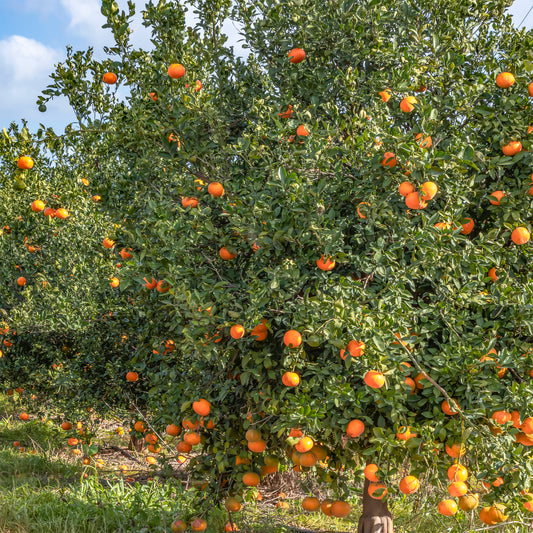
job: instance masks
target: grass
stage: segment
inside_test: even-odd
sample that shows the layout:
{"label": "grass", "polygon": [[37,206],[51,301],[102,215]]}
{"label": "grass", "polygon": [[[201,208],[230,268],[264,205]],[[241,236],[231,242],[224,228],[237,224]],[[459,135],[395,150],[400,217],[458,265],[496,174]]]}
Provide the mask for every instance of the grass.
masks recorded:
{"label": "grass", "polygon": [[[23,423],[11,416],[9,402],[0,394],[0,533],[171,533],[170,525],[177,517],[189,517],[202,507],[200,502],[206,496],[201,492],[184,490],[182,483],[176,479],[160,479],[150,472],[131,483],[125,481],[109,461],[102,469],[84,465],[65,452],[65,435],[56,424],[36,421]],[[352,532],[362,509],[355,507],[350,519],[339,520],[327,517],[321,513],[304,513],[298,500],[288,500],[290,509],[279,509],[264,503],[247,505],[235,518],[242,533],[294,533],[299,530],[322,532]],[[416,497],[391,500],[391,510],[395,517],[395,533],[465,533],[482,530],[479,525],[472,527],[469,518],[461,514],[459,519],[439,516],[429,509],[435,507],[429,495],[417,493]],[[228,515],[215,506],[206,506],[210,509],[203,517],[209,522],[208,533],[217,533],[223,530]],[[489,532],[524,533],[532,530],[530,525],[505,523]],[[27,449],[23,453],[13,447],[13,441],[18,441]]]}

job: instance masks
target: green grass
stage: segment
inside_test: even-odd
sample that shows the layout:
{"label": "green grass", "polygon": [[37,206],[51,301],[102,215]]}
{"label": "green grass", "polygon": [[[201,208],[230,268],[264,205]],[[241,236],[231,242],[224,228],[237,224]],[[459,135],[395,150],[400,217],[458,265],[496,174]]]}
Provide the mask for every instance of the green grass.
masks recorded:
{"label": "green grass", "polygon": [[[202,508],[203,492],[185,491],[180,481],[173,479],[162,480],[156,477],[151,481],[127,483],[111,468],[107,470],[84,466],[65,452],[65,434],[54,424],[35,421],[23,423],[9,415],[11,406],[0,394],[0,533],[171,533],[170,524],[178,517],[191,517],[196,509]],[[318,532],[353,532],[361,509],[356,506],[349,519],[340,520],[327,517],[321,513],[306,513],[302,511],[299,500],[289,501],[290,509],[278,509],[270,505],[250,503],[234,517],[242,533],[294,533],[295,529],[310,530]],[[434,511],[434,499],[432,495],[418,493],[413,497],[391,500],[396,533],[465,533],[479,530],[480,524],[471,529],[470,518],[461,513],[459,518],[439,517]],[[208,533],[219,533],[227,521],[227,514],[216,507],[208,504],[209,512],[203,517],[209,522]],[[490,532],[525,533],[531,530],[531,526],[503,524]],[[28,450],[22,453],[13,447],[13,441],[18,441]]]}

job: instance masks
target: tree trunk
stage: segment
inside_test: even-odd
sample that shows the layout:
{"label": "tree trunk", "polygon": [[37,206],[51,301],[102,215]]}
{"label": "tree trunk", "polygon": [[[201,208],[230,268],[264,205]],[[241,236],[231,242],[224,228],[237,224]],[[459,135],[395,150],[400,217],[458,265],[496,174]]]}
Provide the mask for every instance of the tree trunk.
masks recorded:
{"label": "tree trunk", "polygon": [[369,481],[365,479],[363,499],[363,512],[359,520],[357,533],[393,533],[393,522],[391,513],[388,509],[386,501],[378,500],[371,498],[368,493]]}
{"label": "tree trunk", "polygon": [[137,438],[133,436],[130,436],[129,444],[128,445],[128,449],[133,451],[134,450],[138,452],[138,453],[142,452],[144,443],[144,440],[142,439]]}

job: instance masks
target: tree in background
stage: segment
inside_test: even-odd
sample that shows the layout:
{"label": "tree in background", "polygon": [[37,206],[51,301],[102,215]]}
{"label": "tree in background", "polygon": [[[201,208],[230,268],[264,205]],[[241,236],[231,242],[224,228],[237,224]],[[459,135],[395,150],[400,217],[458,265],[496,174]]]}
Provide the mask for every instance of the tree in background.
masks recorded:
{"label": "tree in background", "polygon": [[[3,257],[24,258],[27,285],[15,286],[15,266],[3,261],[6,326],[19,334],[0,362],[0,370],[11,379],[25,377],[37,388],[46,386],[51,352],[76,371],[62,373],[66,392],[75,383],[84,387],[84,407],[93,397],[105,404],[138,402],[153,416],[152,426],[183,425],[180,453],[198,449],[188,460],[196,482],[215,499],[222,487],[229,511],[239,510],[243,491],[283,465],[302,473],[306,509],[316,509],[317,486],[333,499],[320,502],[324,513],[343,517],[362,488],[352,478],[365,475],[360,533],[393,531],[385,493],[411,494],[431,484],[435,509],[444,516],[482,506],[478,516],[490,525],[533,509],[530,463],[524,460],[533,444],[531,286],[529,277],[531,196],[531,115],[533,35],[513,28],[503,0],[330,1],[294,0],[192,2],[200,22],[187,29],[183,8],[177,1],[148,2],[142,20],[152,31],[152,51],[134,50],[129,41],[133,4],[125,14],[110,0],[101,3],[117,45],[106,50],[112,59],[100,63],[88,52],[70,52],[38,102],[43,110],[51,97],[67,96],[79,123],[57,138],[50,130],[3,140],[2,218],[12,231],[0,239]],[[45,190],[56,193],[71,215],[65,220],[49,220],[29,207]],[[247,58],[235,56],[220,28],[229,16],[241,24]],[[21,155],[32,155],[42,174],[25,171],[26,190],[12,187],[15,161]],[[64,355],[40,329],[43,325],[61,335],[75,329],[75,349]],[[35,234],[43,238],[39,270],[22,242]],[[41,271],[57,288],[56,299],[38,284]],[[128,89],[123,102],[115,95],[117,85]],[[132,254],[114,267],[120,249]],[[96,374],[80,370],[86,363],[101,370]]]}

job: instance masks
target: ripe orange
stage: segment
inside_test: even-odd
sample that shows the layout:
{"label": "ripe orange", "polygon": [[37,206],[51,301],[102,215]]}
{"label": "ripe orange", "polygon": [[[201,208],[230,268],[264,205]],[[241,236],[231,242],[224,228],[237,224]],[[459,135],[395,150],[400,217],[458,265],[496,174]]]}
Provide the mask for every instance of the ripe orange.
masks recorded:
{"label": "ripe orange", "polygon": [[318,461],[318,459],[315,454],[311,451],[303,453],[302,452],[299,458],[299,465],[305,467],[311,467],[315,465]]}
{"label": "ripe orange", "polygon": [[151,282],[148,281],[146,277],[144,279],[146,288],[151,290],[157,287],[157,281],[153,277]]}
{"label": "ripe orange", "polygon": [[336,263],[335,261],[328,258],[326,259],[324,255],[322,255],[321,258],[316,261],[317,267],[321,270],[326,271],[330,271],[335,267]]}
{"label": "ripe orange", "polygon": [[348,424],[346,430],[347,435],[352,438],[356,438],[360,436],[365,430],[365,425],[361,420],[357,419],[352,419]]}
{"label": "ripe orange", "polygon": [[45,205],[43,201],[39,200],[36,200],[32,202],[31,207],[32,211],[37,212],[42,212],[45,207]]}
{"label": "ripe orange", "polygon": [[56,217],[62,219],[66,219],[69,215],[69,213],[67,209],[63,208],[60,208],[56,210]]}
{"label": "ripe orange", "polygon": [[174,79],[178,79],[183,77],[184,76],[186,71],[185,70],[184,66],[178,63],[174,63],[169,66],[167,71],[169,76]]}
{"label": "ripe orange", "polygon": [[229,497],[225,500],[224,504],[225,508],[230,512],[239,512],[242,508],[242,504],[234,498],[233,497]]}
{"label": "ripe orange", "polygon": [[381,163],[382,166],[391,168],[395,167],[397,163],[397,159],[394,153],[390,152],[385,152],[384,157]]}
{"label": "ripe orange", "polygon": [[505,156],[513,156],[521,151],[522,151],[522,146],[521,142],[517,141],[511,141],[506,145],[502,147],[502,150]]}
{"label": "ripe orange", "polygon": [[204,531],[207,527],[207,523],[206,521],[202,519],[197,518],[193,520],[192,520],[190,525],[191,527],[191,531],[195,532],[199,532]]}
{"label": "ripe orange", "polygon": [[334,502],[326,498],[321,504],[321,511],[327,516],[332,516],[331,508],[333,503]]}
{"label": "ripe orange", "polygon": [[495,267],[492,267],[488,272],[488,278],[489,276],[494,283],[498,278],[496,274]]}
{"label": "ripe orange", "polygon": [[399,484],[399,488],[401,492],[407,495],[411,494],[417,491],[419,488],[420,483],[417,477],[410,475],[405,477],[401,480]]}
{"label": "ripe orange", "polygon": [[258,341],[264,341],[267,337],[268,333],[268,329],[266,325],[267,321],[266,319],[262,319],[261,323],[253,328],[249,335],[257,337],[255,340]]}
{"label": "ripe orange", "polygon": [[[120,252],[121,257],[125,260],[126,260],[133,257],[133,255],[127,251],[126,252],[126,248],[123,248]],[[131,248],[130,249],[131,251]]]}
{"label": "ripe orange", "polygon": [[472,218],[465,218],[462,224],[462,229],[460,233],[464,235],[469,235],[473,230],[474,226],[474,222]]}
{"label": "ripe orange", "polygon": [[416,383],[412,378],[408,377],[406,379],[405,377],[404,383],[411,388],[411,394],[415,394],[417,388]]}
{"label": "ripe orange", "polygon": [[285,386],[292,387],[296,387],[300,382],[300,377],[297,373],[293,372],[285,372],[282,377],[282,382]]}
{"label": "ripe orange", "polygon": [[172,423],[166,426],[166,433],[169,435],[173,436],[177,436],[180,434],[181,430],[176,424]]}
{"label": "ripe orange", "polygon": [[131,371],[127,373],[126,376],[127,381],[134,382],[138,381],[139,378],[138,373]]}
{"label": "ripe orange", "polygon": [[260,481],[260,475],[254,472],[246,472],[243,476],[242,480],[244,485],[249,486],[255,486],[259,485]]}
{"label": "ripe orange", "polygon": [[61,428],[66,431],[67,431],[71,430],[73,426],[72,425],[70,422],[66,421],[61,424]]}
{"label": "ripe orange", "polygon": [[502,425],[508,422],[511,422],[512,418],[510,413],[504,410],[494,411],[491,417],[495,422]]}
{"label": "ripe orange", "polygon": [[447,415],[452,416],[459,413],[460,412],[455,410],[455,406],[453,409],[450,405],[447,400],[444,400],[441,404],[441,408],[443,412]]}
{"label": "ripe orange", "polygon": [[465,455],[466,451],[466,446],[462,443],[454,443],[450,445],[446,444],[445,446],[445,450],[447,454],[451,457],[456,459]]}
{"label": "ripe orange", "polygon": [[360,341],[352,340],[347,344],[346,349],[340,349],[340,355],[343,360],[345,360],[348,354],[353,357],[359,357],[363,354],[365,347],[365,343]]}
{"label": "ripe orange", "polygon": [[283,341],[286,346],[290,348],[294,348],[298,347],[302,343],[302,339],[301,335],[298,331],[294,330],[288,330],[284,335]]}
{"label": "ripe orange", "polygon": [[246,431],[245,437],[248,442],[252,442],[261,440],[262,438],[261,434],[258,430],[252,429],[250,429]]}
{"label": "ripe orange", "polygon": [[279,117],[283,119],[288,119],[292,116],[293,112],[292,105],[288,105],[288,107],[286,111],[283,111],[279,113]]}
{"label": "ripe orange", "polygon": [[361,202],[360,202],[357,208],[357,212],[358,216],[362,219],[366,219],[366,217],[365,215],[361,213],[360,206],[362,205],[366,205],[370,206],[371,205],[367,202],[363,202],[365,201]]}
{"label": "ripe orange", "polygon": [[423,184],[421,188],[423,193],[423,194],[421,198],[423,201],[427,201],[433,199],[435,195],[436,195],[438,191],[438,186],[433,182],[429,181],[424,183]]}
{"label": "ripe orange", "polygon": [[507,88],[512,86],[515,82],[515,78],[513,74],[509,72],[502,72],[497,75],[496,79],[496,83],[498,87],[503,88]]}
{"label": "ripe orange", "polygon": [[19,419],[25,421],[29,420],[29,415],[26,413],[24,412],[19,415]]}
{"label": "ripe orange", "polygon": [[106,237],[106,238],[103,239],[103,245],[106,249],[110,249],[114,247],[115,245],[115,241],[112,240]]}
{"label": "ripe orange", "polygon": [[427,207],[427,203],[423,200],[422,201],[421,195],[417,192],[413,192],[408,194],[405,198],[405,203],[408,208],[416,210],[423,209]]}
{"label": "ripe orange", "polygon": [[79,442],[80,441],[76,438],[70,437],[67,442],[69,446],[76,446]]}
{"label": "ripe orange", "polygon": [[192,449],[192,445],[184,441],[180,441],[176,446],[177,451],[180,453],[189,453]]}
{"label": "ripe orange", "polygon": [[513,231],[511,235],[511,238],[514,243],[518,245],[522,245],[526,243],[530,240],[530,233],[527,228],[523,227],[518,227],[513,230]]}
{"label": "ripe orange", "polygon": [[301,62],[305,59],[306,55],[304,50],[300,48],[293,48],[288,54],[291,63],[296,64]]}
{"label": "ripe orange", "polygon": [[112,288],[117,288],[120,284],[120,280],[116,277],[112,277],[110,280],[110,284]]}
{"label": "ripe orange", "polygon": [[184,442],[191,445],[191,446],[195,446],[201,442],[201,437],[199,433],[192,431],[188,431],[190,432],[185,433],[183,437]]}
{"label": "ripe orange", "polygon": [[228,261],[234,259],[236,256],[236,254],[232,254],[227,248],[228,247],[223,246],[219,251],[219,254],[222,259]]}
{"label": "ripe orange", "polygon": [[429,136],[423,137],[422,133],[419,133],[415,135],[415,140],[419,142],[418,143],[421,148],[430,148],[432,145],[432,140],[431,136]]}
{"label": "ripe orange", "polygon": [[364,380],[365,384],[372,388],[380,388],[384,386],[385,382],[385,378],[383,374],[379,372],[375,371],[369,371],[364,375]]}
{"label": "ripe orange", "polygon": [[103,82],[107,84],[114,84],[117,82],[117,78],[118,79],[116,74],[111,72],[108,72],[103,75]]}
{"label": "ripe orange", "polygon": [[415,106],[418,102],[416,98],[412,96],[409,96],[405,98],[400,102],[400,109],[405,113],[409,113],[413,111]]}
{"label": "ripe orange", "polygon": [[230,330],[230,336],[234,339],[239,339],[243,337],[245,333],[245,328],[241,325],[237,324],[233,326],[232,326]]}
{"label": "ripe orange", "polygon": [[264,440],[260,439],[256,441],[249,441],[247,445],[248,449],[253,452],[257,453],[261,453],[265,451],[266,449],[266,443]]}
{"label": "ripe orange", "polygon": [[213,182],[209,184],[208,189],[208,193],[215,197],[221,197],[223,196],[225,191],[223,186],[221,183],[217,182]]}
{"label": "ripe orange", "polygon": [[92,200],[95,202],[97,202],[101,200],[101,196],[97,195],[93,195],[95,196],[92,196]]}
{"label": "ripe orange", "polygon": [[408,441],[409,439],[417,437],[417,433],[412,433],[411,430],[410,426],[404,427],[406,426],[400,426],[396,434],[396,438],[399,440]]}
{"label": "ripe orange", "polygon": [[331,513],[333,517],[343,518],[349,515],[351,511],[351,505],[346,502],[338,500],[333,502],[331,506]]}
{"label": "ripe orange", "polygon": [[146,443],[151,444],[156,444],[158,440],[158,437],[153,433],[148,433],[147,435],[146,433],[145,439]]}
{"label": "ripe orange", "polygon": [[364,473],[365,478],[372,482],[378,482],[380,477],[376,474],[379,468],[376,464],[370,463],[365,466]]}
{"label": "ripe orange", "polygon": [[295,133],[299,136],[308,136],[309,134],[308,130],[306,129],[304,125],[299,125]]}
{"label": "ripe orange", "polygon": [[210,402],[202,398],[197,401],[194,401],[192,405],[194,412],[201,416],[208,416],[210,412],[211,408],[211,406]]}
{"label": "ripe orange", "polygon": [[195,209],[198,205],[198,199],[194,197],[182,197],[182,206],[185,208],[190,207]]}
{"label": "ripe orange", "polygon": [[370,483],[368,489],[368,495],[374,499],[383,499],[383,498],[388,492],[388,490],[384,484],[380,483]]}
{"label": "ripe orange", "polygon": [[470,511],[474,509],[478,506],[479,502],[479,494],[467,494],[459,497],[459,507],[464,511]]}
{"label": "ripe orange", "polygon": [[409,182],[402,182],[399,187],[399,193],[404,197],[411,193],[415,191],[413,184]]}
{"label": "ripe orange", "polygon": [[26,278],[22,277],[17,278],[17,285],[23,287],[27,282]]}
{"label": "ripe orange", "polygon": [[33,168],[34,164],[34,162],[32,158],[28,156],[23,156],[18,159],[17,164],[18,168],[24,170],[29,170]]}
{"label": "ripe orange", "polygon": [[507,195],[503,192],[504,191],[498,190],[491,193],[491,194],[489,198],[490,203],[493,205],[500,205],[500,202],[502,198]]}
{"label": "ripe orange", "polygon": [[295,447],[298,452],[303,453],[310,451],[312,449],[314,445],[314,441],[310,437],[304,436],[296,443]]}
{"label": "ripe orange", "polygon": [[383,102],[385,103],[389,101],[391,97],[391,90],[388,88],[384,90],[379,92],[379,94],[381,97]]}
{"label": "ripe orange", "polygon": [[446,499],[439,502],[438,507],[438,512],[443,515],[448,516],[452,516],[457,513],[458,509],[458,507],[455,501],[450,499]]}
{"label": "ripe orange", "polygon": [[49,217],[53,218],[56,216],[56,212],[55,209],[51,208],[46,208],[44,211],[43,215]]}
{"label": "ripe orange", "polygon": [[465,495],[468,491],[468,486],[462,481],[454,481],[449,485],[448,490],[449,494],[453,497],[459,497]]}
{"label": "ripe orange", "polygon": [[448,468],[447,472],[447,476],[450,481],[458,481],[465,482],[468,477],[468,470],[462,465],[455,463]]}
{"label": "ripe orange", "polygon": [[528,92],[530,97],[533,97],[533,82],[528,85]]}
{"label": "ripe orange", "polygon": [[521,426],[522,431],[526,434],[531,435],[533,434],[533,418],[531,417],[527,417],[523,422]]}
{"label": "ripe orange", "polygon": [[314,497],[305,497],[302,501],[302,508],[306,511],[314,512],[319,510],[320,508],[320,503],[318,499]]}

